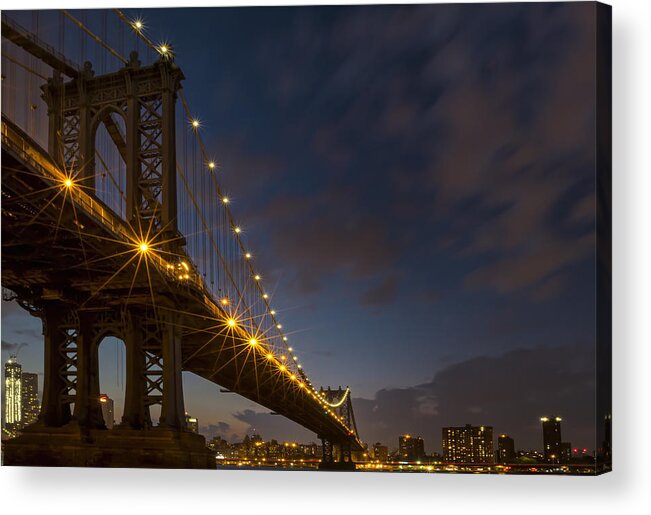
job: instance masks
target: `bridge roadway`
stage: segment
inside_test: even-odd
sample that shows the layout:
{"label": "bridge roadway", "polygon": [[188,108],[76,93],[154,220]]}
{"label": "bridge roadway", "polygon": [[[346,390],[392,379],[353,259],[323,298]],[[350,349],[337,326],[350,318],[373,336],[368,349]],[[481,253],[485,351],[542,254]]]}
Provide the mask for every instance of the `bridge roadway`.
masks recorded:
{"label": "bridge roadway", "polygon": [[66,187],[64,174],[53,163],[47,153],[13,123],[3,116],[2,123],[2,284],[26,301],[35,296],[45,299],[63,298],[87,309],[100,309],[125,300],[151,304],[154,297],[159,310],[170,309],[179,315],[179,324],[183,327],[182,350],[183,369],[239,394],[295,422],[332,442],[350,444],[353,450],[361,450],[361,443],[352,430],[336,417],[307,385],[300,386],[300,380],[281,370],[279,361],[268,359],[264,341],[245,352],[239,352],[251,336],[244,327],[224,328],[228,316],[208,292],[198,274],[192,273],[184,280],[179,280],[175,266],[154,252],[147,253],[149,275],[146,266],[140,266],[136,275],[137,258],[127,263],[137,251],[137,236],[129,225],[82,187]]}

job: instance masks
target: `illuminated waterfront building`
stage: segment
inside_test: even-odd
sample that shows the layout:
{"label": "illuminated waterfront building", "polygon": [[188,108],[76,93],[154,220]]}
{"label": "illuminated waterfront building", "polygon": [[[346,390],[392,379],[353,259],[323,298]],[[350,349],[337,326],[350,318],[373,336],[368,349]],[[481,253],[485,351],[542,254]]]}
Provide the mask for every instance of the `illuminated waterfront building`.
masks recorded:
{"label": "illuminated waterfront building", "polygon": [[228,443],[223,437],[219,436],[215,436],[206,444],[210,449],[223,456],[225,456],[226,452],[229,447]]}
{"label": "illuminated waterfront building", "polygon": [[189,430],[194,433],[198,433],[199,432],[199,428],[198,419],[189,415],[186,412],[186,423],[188,430]]}
{"label": "illuminated waterfront building", "polygon": [[388,447],[384,445],[383,446],[380,442],[376,442],[373,447],[373,459],[378,460],[381,462],[386,462],[388,459]]}
{"label": "illuminated waterfront building", "polygon": [[442,441],[444,461],[458,463],[494,463],[493,428],[490,426],[473,426],[467,423],[464,427],[446,427],[442,428]]}
{"label": "illuminated waterfront building", "polygon": [[542,424],[543,436],[543,454],[545,462],[556,463],[561,462],[561,446],[562,442],[561,435],[561,417],[557,416],[546,416],[539,418]]}
{"label": "illuminated waterfront building", "polygon": [[5,377],[4,417],[3,418],[4,426],[8,431],[13,432],[18,431],[22,426],[22,366],[17,362],[16,357],[12,355],[7,362],[4,369]]}
{"label": "illuminated waterfront building", "polygon": [[561,442],[559,458],[559,463],[569,463],[572,459],[572,451],[570,442]]}
{"label": "illuminated waterfront building", "polygon": [[282,457],[282,447],[277,440],[273,439],[267,444],[267,454],[268,458],[272,460],[276,460]]}
{"label": "illuminated waterfront building", "polygon": [[100,394],[100,402],[102,413],[103,418],[107,429],[112,429],[114,426],[114,402],[109,396],[105,394]]}
{"label": "illuminated waterfront building", "polygon": [[497,462],[502,463],[512,463],[516,458],[515,451],[514,440],[506,434],[501,434],[498,438]]}
{"label": "illuminated waterfront building", "polygon": [[21,388],[22,418],[21,425],[24,427],[37,421],[40,409],[38,395],[38,374],[33,373],[23,372],[21,376]]}
{"label": "illuminated waterfront building", "polygon": [[424,447],[424,440],[420,437],[414,437],[408,434],[399,437],[399,457],[400,461],[419,461],[423,460],[425,456]]}
{"label": "illuminated waterfront building", "polygon": [[316,459],[320,457],[318,451],[318,447],[316,443],[311,443],[309,444],[299,444],[299,449],[303,459]]}

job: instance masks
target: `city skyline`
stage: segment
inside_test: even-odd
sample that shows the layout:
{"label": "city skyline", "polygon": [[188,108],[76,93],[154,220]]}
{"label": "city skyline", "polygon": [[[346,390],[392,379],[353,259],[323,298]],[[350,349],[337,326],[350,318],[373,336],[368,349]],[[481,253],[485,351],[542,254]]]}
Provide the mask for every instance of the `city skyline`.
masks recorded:
{"label": "city skyline", "polygon": [[[436,448],[430,444],[430,452],[426,454],[425,439],[420,435],[405,434],[394,436],[397,442],[395,446],[388,442],[365,442],[369,455],[373,454],[375,446],[385,446],[389,455],[396,459],[402,458],[406,461],[419,461],[427,456],[438,457],[439,461],[469,463],[486,463],[480,457],[492,457],[489,461],[494,463],[509,462],[514,460],[500,460],[500,451],[502,442],[509,441],[511,452],[539,452],[546,462],[555,462],[549,456],[559,459],[561,452],[560,427],[561,417],[553,416],[539,418],[542,425],[541,446],[527,448],[514,446],[514,441],[508,434],[497,432],[493,435],[493,427],[487,424],[476,427],[466,424],[462,427],[442,427],[443,436],[440,440],[440,447]],[[36,421],[40,410],[40,397],[42,392],[38,388],[38,374],[22,371],[22,366],[14,354],[4,365],[2,392],[3,407],[7,405],[7,387],[10,383],[6,378],[15,377],[11,382],[13,391],[20,376],[20,387],[14,402],[21,415],[21,419],[16,423],[7,423],[11,413],[3,410],[2,427],[7,429],[12,433]],[[254,427],[250,427],[242,436],[232,435],[225,439],[219,432],[211,431],[209,426],[200,426],[197,418],[192,416],[186,412],[186,420],[191,431],[202,434],[208,442],[221,439],[230,444],[236,444],[251,437],[259,438],[260,434]],[[474,440],[478,435],[461,436],[465,432],[471,430],[483,432],[486,427],[488,432],[486,450],[468,451],[467,458],[459,460],[458,444],[454,444],[454,451],[447,451],[453,447],[445,443],[452,438],[452,431],[456,432],[455,438]],[[115,425],[114,399],[105,394],[100,394],[100,400],[104,422],[109,430]],[[571,458],[572,454],[595,455],[599,450],[572,446],[566,441],[566,459]],[[18,377],[14,371],[8,375],[9,370],[18,370]],[[316,445],[314,437],[309,443]],[[551,429],[546,429],[550,424],[554,424]],[[469,449],[473,446],[465,442]]]}

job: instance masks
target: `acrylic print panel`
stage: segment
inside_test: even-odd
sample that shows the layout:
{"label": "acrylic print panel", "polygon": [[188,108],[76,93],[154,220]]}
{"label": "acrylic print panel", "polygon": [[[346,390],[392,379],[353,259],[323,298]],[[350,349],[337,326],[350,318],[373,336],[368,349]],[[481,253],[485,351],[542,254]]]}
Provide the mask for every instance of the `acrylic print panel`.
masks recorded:
{"label": "acrylic print panel", "polygon": [[417,5],[4,11],[2,15],[2,265],[3,465],[420,472],[593,475],[610,470],[610,290],[610,6],[587,2]]}

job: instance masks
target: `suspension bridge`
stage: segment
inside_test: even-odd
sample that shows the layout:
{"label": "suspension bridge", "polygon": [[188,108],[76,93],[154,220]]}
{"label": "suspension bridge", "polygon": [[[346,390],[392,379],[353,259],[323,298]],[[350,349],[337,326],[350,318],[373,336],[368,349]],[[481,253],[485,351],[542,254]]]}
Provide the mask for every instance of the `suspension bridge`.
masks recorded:
{"label": "suspension bridge", "polygon": [[[45,370],[40,420],[3,445],[5,465],[215,467],[203,438],[186,427],[181,371],[188,371],[239,394],[313,431],[322,441],[324,468],[354,468],[353,453],[361,450],[349,389],[320,389],[311,382],[290,343],[255,260],[219,181],[220,167],[201,137],[202,121],[194,114],[181,89],[186,78],[177,63],[173,45],[153,40],[143,22],[116,9],[73,12],[61,10],[2,14],[2,285],[8,296],[43,322]],[[125,343],[126,357],[124,412],[121,422],[109,431],[104,423],[100,402],[98,346],[105,337],[117,337]],[[152,420],[152,407],[160,409],[159,421]]]}

